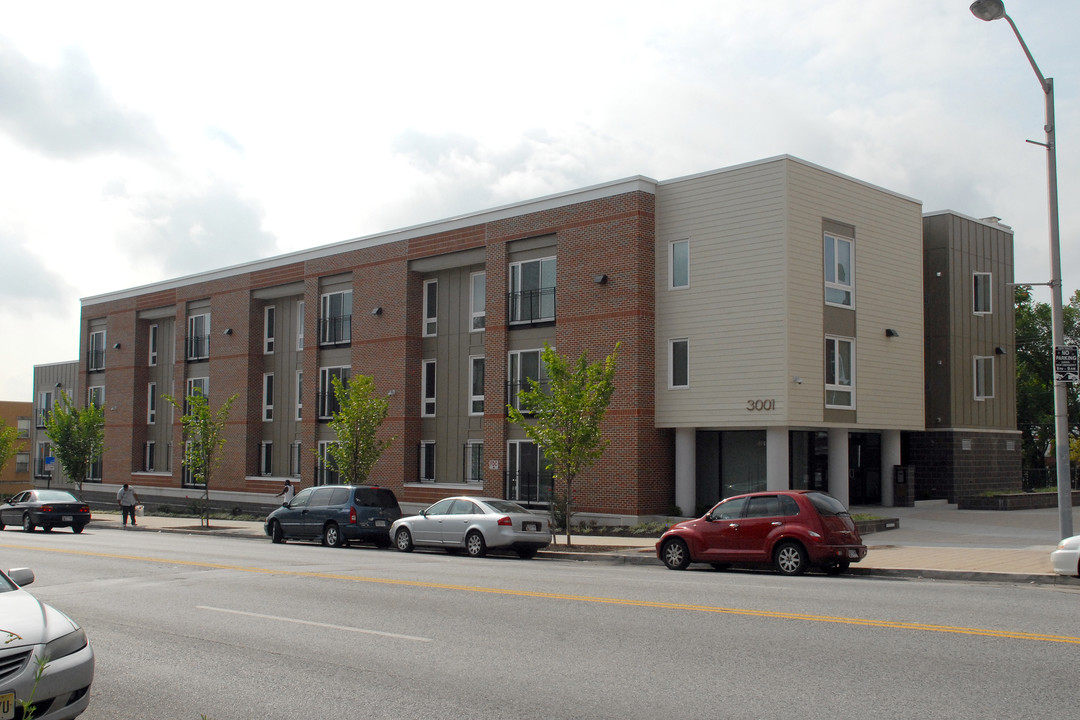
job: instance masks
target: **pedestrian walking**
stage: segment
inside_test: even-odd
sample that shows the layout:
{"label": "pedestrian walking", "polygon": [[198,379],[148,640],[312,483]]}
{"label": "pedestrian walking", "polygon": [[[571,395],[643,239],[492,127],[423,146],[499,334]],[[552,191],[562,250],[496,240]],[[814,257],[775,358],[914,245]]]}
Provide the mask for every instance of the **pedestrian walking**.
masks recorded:
{"label": "pedestrian walking", "polygon": [[283,497],[282,505],[287,505],[295,495],[295,490],[289,479],[284,480],[284,486],[280,492],[275,495],[275,497]]}
{"label": "pedestrian walking", "polygon": [[139,498],[136,492],[128,483],[124,483],[122,487],[117,494],[117,499],[122,511],[123,526],[126,528],[129,514],[132,526],[136,526],[136,504],[139,503]]}

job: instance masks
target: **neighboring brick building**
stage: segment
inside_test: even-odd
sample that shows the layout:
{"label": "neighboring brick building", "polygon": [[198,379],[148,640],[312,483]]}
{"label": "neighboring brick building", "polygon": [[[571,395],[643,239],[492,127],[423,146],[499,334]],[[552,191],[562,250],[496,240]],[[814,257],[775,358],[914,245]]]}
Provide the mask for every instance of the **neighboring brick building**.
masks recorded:
{"label": "neighboring brick building", "polygon": [[[612,442],[604,456],[575,485],[576,510],[625,519],[693,510],[732,493],[755,488],[821,487],[849,502],[891,504],[892,466],[919,463],[919,457],[903,457],[901,436],[925,430],[924,373],[923,222],[920,203],[787,156],[662,183],[638,177],[83,300],[78,384],[86,401],[104,403],[107,452],[100,477],[112,487],[124,481],[173,497],[188,488],[180,463],[181,426],[163,395],[184,396],[198,385],[216,406],[235,393],[226,455],[212,488],[235,498],[276,492],[284,477],[299,478],[302,486],[336,480],[320,458],[331,437],[325,421],[335,410],[331,378],[368,374],[391,404],[383,433],[395,440],[375,468],[372,481],[392,487],[405,503],[426,503],[451,494],[487,494],[543,504],[550,496],[551,484],[535,446],[506,419],[505,409],[527,378],[545,379],[538,355],[546,342],[566,356],[600,359],[621,342],[615,394],[604,428]],[[1013,382],[994,368],[1002,394]]]}
{"label": "neighboring brick building", "polygon": [[32,421],[33,404],[29,402],[0,401],[0,418],[7,428],[15,428],[17,432],[16,451],[0,472],[0,498],[7,497],[21,490],[31,487],[31,451],[30,432]]}

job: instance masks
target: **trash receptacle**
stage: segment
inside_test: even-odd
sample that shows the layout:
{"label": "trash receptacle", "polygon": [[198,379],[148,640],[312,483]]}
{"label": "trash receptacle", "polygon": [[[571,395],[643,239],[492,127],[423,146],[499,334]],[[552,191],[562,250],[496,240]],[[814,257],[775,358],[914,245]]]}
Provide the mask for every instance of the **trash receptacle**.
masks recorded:
{"label": "trash receptacle", "polygon": [[914,468],[910,466],[895,465],[894,468],[894,491],[893,496],[894,500],[893,505],[897,507],[913,507],[915,495],[913,484],[914,484]]}

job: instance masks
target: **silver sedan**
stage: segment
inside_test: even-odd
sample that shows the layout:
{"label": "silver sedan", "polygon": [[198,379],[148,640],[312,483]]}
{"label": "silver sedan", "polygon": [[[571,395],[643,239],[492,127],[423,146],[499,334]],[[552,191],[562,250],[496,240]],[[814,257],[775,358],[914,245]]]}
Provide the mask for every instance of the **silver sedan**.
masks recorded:
{"label": "silver sedan", "polygon": [[1056,574],[1068,576],[1080,576],[1080,536],[1073,536],[1060,541],[1055,551],[1051,552],[1051,561],[1053,570]]}
{"label": "silver sedan", "polygon": [[416,547],[442,547],[452,552],[463,548],[470,556],[481,557],[493,548],[513,550],[523,559],[532,558],[537,551],[549,545],[551,538],[548,517],[532,512],[513,502],[501,499],[459,496],[446,498],[435,503],[419,514],[398,519],[391,526],[390,535],[399,551],[410,552]]}

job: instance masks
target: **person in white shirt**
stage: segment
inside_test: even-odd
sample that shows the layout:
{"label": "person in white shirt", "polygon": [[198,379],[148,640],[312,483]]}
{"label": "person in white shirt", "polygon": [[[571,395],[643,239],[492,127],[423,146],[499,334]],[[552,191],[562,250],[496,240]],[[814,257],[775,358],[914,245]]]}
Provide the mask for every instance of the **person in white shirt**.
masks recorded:
{"label": "person in white shirt", "polygon": [[284,486],[280,492],[275,495],[275,497],[283,497],[282,504],[285,505],[289,503],[295,494],[294,488],[289,479],[285,479]]}
{"label": "person in white shirt", "polygon": [[135,511],[139,498],[136,492],[128,483],[124,483],[122,487],[118,492],[117,497],[118,504],[121,507],[123,519],[123,526],[126,528],[129,514],[132,526],[137,526]]}

